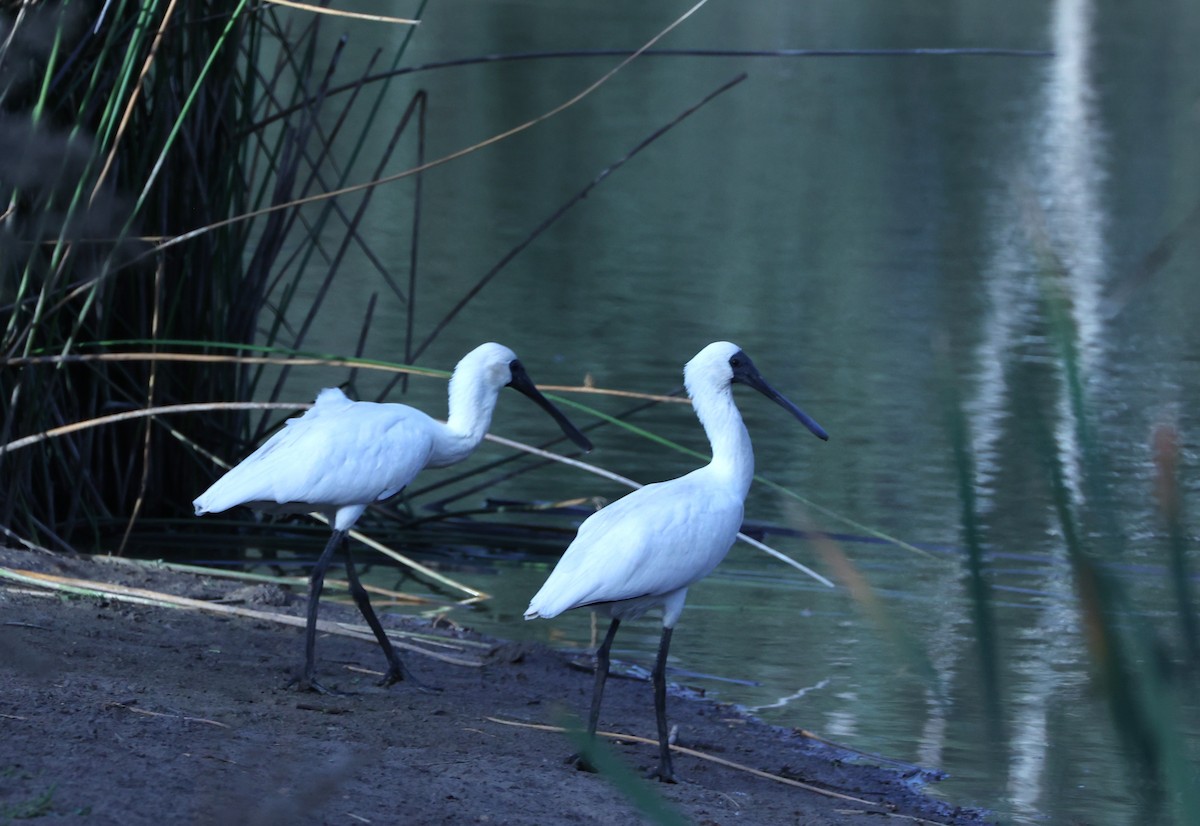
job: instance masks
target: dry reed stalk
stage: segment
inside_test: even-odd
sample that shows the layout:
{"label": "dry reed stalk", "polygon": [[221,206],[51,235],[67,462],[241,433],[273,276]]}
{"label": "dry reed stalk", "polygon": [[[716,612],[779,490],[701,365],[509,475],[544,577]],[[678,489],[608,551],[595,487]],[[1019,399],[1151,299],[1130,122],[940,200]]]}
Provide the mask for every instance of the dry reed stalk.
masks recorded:
{"label": "dry reed stalk", "polygon": [[[131,586],[80,579],[39,572],[0,567],[0,578],[57,591],[130,602],[140,604],[236,616],[302,628],[307,625],[304,617],[205,601]],[[406,641],[418,635],[390,629],[387,633],[397,647],[451,664],[467,667],[482,667],[483,661],[452,656],[433,651]],[[317,620],[317,628],[320,632],[378,643],[369,631],[359,631],[360,626],[325,620]],[[456,641],[447,641],[442,645],[457,648]]]}

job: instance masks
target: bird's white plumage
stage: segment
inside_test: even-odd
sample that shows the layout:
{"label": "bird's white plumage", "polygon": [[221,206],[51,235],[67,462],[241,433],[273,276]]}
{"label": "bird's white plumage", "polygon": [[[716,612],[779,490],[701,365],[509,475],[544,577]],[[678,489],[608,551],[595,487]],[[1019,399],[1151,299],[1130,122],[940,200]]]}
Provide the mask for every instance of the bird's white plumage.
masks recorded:
{"label": "bird's white plumage", "polygon": [[645,486],[591,515],[583,524],[546,582],[531,601],[524,618],[550,618],[572,608],[593,605],[619,619],[636,616],[653,607],[664,606],[663,624],[670,629],[678,619],[688,586],[707,576],[726,555],[742,523],[743,505],[753,475],[754,461],[749,437],[732,398],[730,358],[741,350],[730,342],[716,342],[703,349],[685,366],[685,384],[714,451],[711,463],[679,478]]}
{"label": "bird's white plumage", "polygon": [[[524,618],[553,617],[572,608],[587,606],[606,611],[613,619],[596,653],[596,672],[587,729],[590,740],[596,734],[613,639],[621,622],[656,606],[662,606],[662,633],[652,675],[660,763],[650,776],[675,783],[666,713],[666,666],[673,629],[683,609],[689,586],[709,574],[722,560],[737,536],[754,470],[753,450],[746,429],[733,400],[732,385],[735,381],[749,385],[784,407],[821,439],[829,438],[819,425],[767,383],[740,348],[728,342],[716,342],[702,349],[684,368],[685,385],[713,450],[710,463],[679,478],[646,486],[588,517],[550,576],[531,601]],[[591,766],[585,753],[576,757],[581,768]]]}
{"label": "bird's white plumage", "polygon": [[500,389],[512,379],[510,364],[517,358],[509,348],[490,342],[475,349],[460,361],[450,381],[448,421],[444,424],[407,405],[353,402],[335,387],[322,390],[311,410],[286,422],[284,427],[194,501],[196,514],[221,512],[240,504],[271,511],[325,511],[335,518],[335,528],[347,530],[370,503],[391,497],[407,486],[423,468],[445,466],[461,460],[477,446],[487,431]]}
{"label": "bird's white plumage", "polygon": [[347,579],[352,597],[389,661],[383,684],[411,678],[370,604],[369,596],[359,580],[346,539],[349,531],[370,503],[391,497],[407,486],[424,467],[445,467],[466,458],[486,435],[500,390],[510,385],[533,400],[558,422],[566,436],[586,451],[592,448],[586,437],[538,390],[510,348],[487,342],[467,354],[458,364],[449,382],[449,414],[444,424],[407,405],[353,402],[337,389],[324,389],[309,412],[289,420],[276,434],[194,500],[196,515],[220,512],[241,504],[270,511],[324,512],[331,520],[333,531],[310,576],[305,643],[305,667],[298,681],[302,686],[324,691],[315,680],[315,645],[319,599],[328,566],[336,549],[345,547]]}

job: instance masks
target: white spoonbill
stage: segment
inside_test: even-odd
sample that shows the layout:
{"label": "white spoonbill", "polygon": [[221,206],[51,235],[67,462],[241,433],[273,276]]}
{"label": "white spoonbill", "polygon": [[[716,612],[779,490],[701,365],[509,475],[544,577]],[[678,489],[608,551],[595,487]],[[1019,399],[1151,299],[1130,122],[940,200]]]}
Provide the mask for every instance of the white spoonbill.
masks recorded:
{"label": "white spoonbill", "polygon": [[738,345],[717,341],[703,348],[684,368],[685,385],[713,450],[710,463],[681,477],[641,487],[587,518],[547,580],[530,602],[524,619],[553,618],[567,610],[587,606],[613,617],[596,657],[596,672],[588,726],[588,735],[594,739],[614,636],[622,620],[635,618],[652,608],[661,606],[663,631],[653,672],[655,706],[660,750],[659,767],[649,775],[665,782],[675,782],[667,739],[665,666],[672,632],[683,609],[688,587],[708,575],[724,558],[742,525],[744,503],[755,469],[750,438],[733,399],[732,383],[748,384],[785,408],[824,441],[829,437],[816,422],[768,384]]}
{"label": "white spoonbill", "polygon": [[449,382],[449,414],[444,424],[407,404],[354,402],[337,388],[322,389],[310,411],[284,422],[286,426],[194,500],[195,514],[218,513],[242,504],[269,512],[321,512],[328,515],[333,533],[311,573],[306,632],[305,665],[299,681],[302,688],[324,690],[314,679],[314,656],[318,602],[326,571],[339,544],[346,548],[346,568],[351,594],[386,655],[390,667],[382,684],[413,678],[385,634],[358,579],[346,535],[370,503],[390,498],[406,487],[423,468],[449,466],[466,458],[477,447],[488,429],[500,389],[508,385],[530,397],[557,421],[567,436],[586,451],[592,444],[556,407],[539,392],[512,350],[497,343],[484,343],[460,360]]}

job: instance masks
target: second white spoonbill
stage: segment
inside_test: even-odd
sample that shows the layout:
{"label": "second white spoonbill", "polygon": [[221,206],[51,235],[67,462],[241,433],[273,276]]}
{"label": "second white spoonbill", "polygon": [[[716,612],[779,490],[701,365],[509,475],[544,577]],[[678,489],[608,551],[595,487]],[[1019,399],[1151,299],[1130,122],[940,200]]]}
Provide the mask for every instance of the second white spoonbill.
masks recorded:
{"label": "second white spoonbill", "polygon": [[[672,632],[683,610],[688,587],[708,575],[726,555],[742,525],[744,504],[755,471],[750,438],[733,399],[732,383],[742,383],[754,388],[789,411],[823,441],[829,437],[816,422],[767,383],[743,351],[731,342],[715,342],[702,349],[684,368],[685,385],[713,450],[710,463],[681,477],[643,487],[610,504],[586,519],[546,582],[529,603],[524,619],[553,618],[567,610],[587,606],[613,617],[596,657],[595,681],[588,725],[589,736],[594,739],[614,636],[622,620],[636,618],[653,607],[662,607],[662,634],[653,673],[654,698],[659,742],[659,766],[649,775],[665,782],[674,782],[665,709],[666,697],[665,668]],[[580,768],[590,768],[580,759]]]}
{"label": "second white spoonbill", "polygon": [[242,505],[270,512],[320,512],[328,515],[333,532],[311,573],[306,628],[305,665],[299,681],[302,688],[323,690],[314,678],[314,656],[318,602],[325,574],[336,548],[345,545],[347,576],[352,596],[387,657],[389,669],[382,683],[386,685],[412,676],[384,632],[357,575],[346,534],[370,504],[397,495],[426,467],[447,467],[468,457],[487,432],[500,390],[509,385],[532,399],[556,420],[566,435],[584,450],[592,449],[589,440],[537,389],[513,351],[497,343],[485,343],[471,351],[458,363],[449,383],[449,414],[444,424],[405,404],[353,402],[335,387],[322,390],[310,411],[284,422],[286,426],[194,500],[195,514],[217,513]]}

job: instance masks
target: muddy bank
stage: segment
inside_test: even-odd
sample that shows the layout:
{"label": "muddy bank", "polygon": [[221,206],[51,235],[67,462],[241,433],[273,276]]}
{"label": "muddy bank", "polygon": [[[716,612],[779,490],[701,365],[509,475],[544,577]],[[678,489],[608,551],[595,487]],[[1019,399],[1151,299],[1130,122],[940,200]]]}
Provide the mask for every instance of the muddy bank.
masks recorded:
{"label": "muddy bank", "polygon": [[[563,762],[572,745],[561,733],[495,721],[553,725],[588,708],[592,677],[551,649],[485,639],[460,628],[385,616],[384,625],[427,633],[446,642],[445,655],[477,665],[460,665],[404,651],[407,663],[441,693],[426,693],[404,684],[381,689],[372,673],[385,664],[376,643],[323,633],[318,642],[318,675],[338,696],[309,695],[286,687],[302,660],[302,630],[259,619],[142,605],[109,598],[66,596],[0,580],[0,821],[30,814],[40,823],[193,823],[618,824],[640,822],[640,813],[606,777],[580,772]],[[679,785],[638,781],[690,822],[705,824],[879,824],[885,822],[981,823],[984,817],[923,795],[911,771],[867,765],[819,742],[745,718],[727,706],[676,696],[668,704],[680,745],[748,768],[818,787],[832,797],[685,753],[675,755]],[[246,590],[237,582],[0,549],[0,565],[131,586],[300,616],[304,601],[271,587]],[[654,737],[651,686],[637,680],[612,679],[606,692],[601,729]],[[655,746],[619,740],[612,748],[622,765],[640,774],[655,765]],[[355,609],[322,600],[322,618],[358,621]]]}

